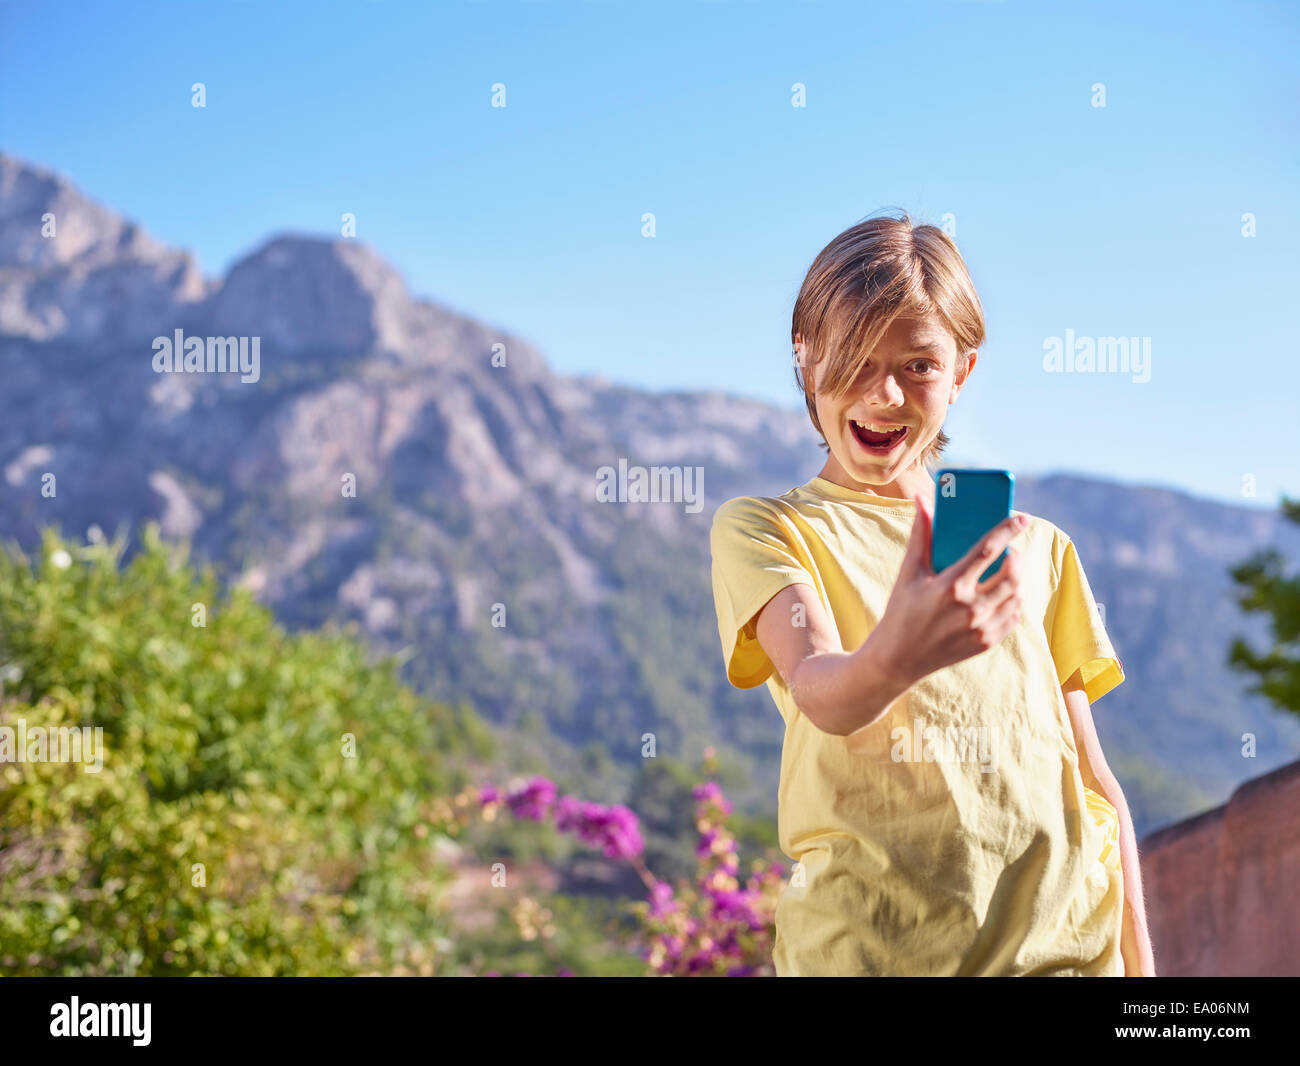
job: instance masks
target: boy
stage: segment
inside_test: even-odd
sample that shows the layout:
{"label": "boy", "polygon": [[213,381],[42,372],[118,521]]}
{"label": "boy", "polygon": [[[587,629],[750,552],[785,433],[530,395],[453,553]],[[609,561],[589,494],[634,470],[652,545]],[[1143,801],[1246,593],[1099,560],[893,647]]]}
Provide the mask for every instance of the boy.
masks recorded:
{"label": "boy", "polygon": [[[766,684],[785,721],[778,816],[781,847],[796,863],[777,908],[774,964],[777,976],[1154,975],[1131,817],[1097,740],[1089,705],[1124,679],[1072,542],[1053,523],[1015,511],[959,562],[936,575],[928,564],[935,484],[927,469],[947,443],[942,420],[972,371],[985,336],[982,309],[957,247],[942,231],[904,216],[864,220],[835,238],[816,258],[797,297],[792,324],[797,380],[829,454],[819,476],[778,498],[737,497],[718,508],[711,532],[715,602],[729,681],[740,688]],[[982,584],[978,577],[1006,547],[1009,559]],[[979,738],[977,754],[966,744],[938,744],[942,737]]]}

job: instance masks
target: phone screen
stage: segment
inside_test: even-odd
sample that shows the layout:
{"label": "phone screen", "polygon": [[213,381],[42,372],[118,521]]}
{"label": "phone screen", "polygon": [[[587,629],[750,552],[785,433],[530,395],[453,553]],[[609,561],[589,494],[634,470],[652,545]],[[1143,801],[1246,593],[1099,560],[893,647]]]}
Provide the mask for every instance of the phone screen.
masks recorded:
{"label": "phone screen", "polygon": [[[1007,470],[942,469],[936,472],[936,489],[931,564],[936,573],[958,561],[969,552],[982,537],[1011,514],[1015,476]],[[986,580],[998,571],[1006,555],[1005,551],[981,574],[980,581]]]}

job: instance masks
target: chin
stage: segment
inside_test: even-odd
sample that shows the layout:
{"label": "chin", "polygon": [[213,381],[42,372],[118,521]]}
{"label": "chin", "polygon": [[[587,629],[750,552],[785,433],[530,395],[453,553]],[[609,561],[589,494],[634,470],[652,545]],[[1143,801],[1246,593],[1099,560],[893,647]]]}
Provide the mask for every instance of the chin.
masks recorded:
{"label": "chin", "polygon": [[913,458],[907,451],[899,454],[881,457],[875,459],[865,458],[858,454],[851,454],[847,462],[841,461],[844,469],[848,471],[857,479],[865,483],[876,485],[883,485],[892,481],[912,464]]}
{"label": "chin", "polygon": [[868,486],[873,489],[879,489],[892,483],[903,469],[892,464],[872,465],[850,460],[839,459],[840,469],[851,479],[859,485]]}
{"label": "chin", "polygon": [[893,464],[884,464],[873,466],[865,466],[861,464],[855,464],[846,468],[858,482],[875,486],[886,485],[894,479],[889,473],[895,469]]}

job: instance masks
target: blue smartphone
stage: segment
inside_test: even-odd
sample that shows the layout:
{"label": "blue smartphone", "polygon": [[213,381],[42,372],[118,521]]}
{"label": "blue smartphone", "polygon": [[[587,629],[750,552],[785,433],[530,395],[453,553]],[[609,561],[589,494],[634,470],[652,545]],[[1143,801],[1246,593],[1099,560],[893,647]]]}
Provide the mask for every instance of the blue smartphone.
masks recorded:
{"label": "blue smartphone", "polygon": [[[970,551],[981,538],[1011,514],[1015,476],[1008,470],[942,469],[937,471],[932,543],[931,564],[936,573],[957,562]],[[998,571],[1006,555],[1006,550],[981,574],[980,581],[986,580]]]}

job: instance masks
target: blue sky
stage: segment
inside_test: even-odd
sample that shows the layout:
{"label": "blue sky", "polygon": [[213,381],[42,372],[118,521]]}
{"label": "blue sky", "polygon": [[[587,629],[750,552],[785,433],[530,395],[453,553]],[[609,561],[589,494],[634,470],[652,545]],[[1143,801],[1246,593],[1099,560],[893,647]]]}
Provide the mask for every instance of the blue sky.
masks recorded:
{"label": "blue sky", "polygon": [[[789,366],[789,317],[802,276],[821,247],[848,225],[893,205],[936,224],[949,213],[985,309],[989,342],[949,421],[953,457],[1028,473],[1064,470],[1174,487],[1250,506],[1300,493],[1300,327],[1298,323],[1300,6],[1291,3],[799,2],[253,2],[86,4],[0,0],[0,147],[55,170],[169,244],[192,249],[206,275],[217,275],[279,231],[338,234],[341,213],[356,213],[359,235],[402,271],[414,292],[529,338],[555,368],[657,389],[721,389],[799,408]],[[1150,337],[1150,375],[1045,373],[1044,342],[1069,330],[1078,337]],[[207,108],[190,107],[192,83],[206,84]],[[641,236],[642,213],[655,213],[657,236]],[[806,85],[806,108],[791,107],[793,84]],[[506,85],[506,108],[490,107],[496,82]],[[1105,84],[1106,107],[1092,107],[1094,82]],[[1255,215],[1257,236],[1242,237],[1243,214]],[[1250,474],[1258,496],[1242,498]]]}

